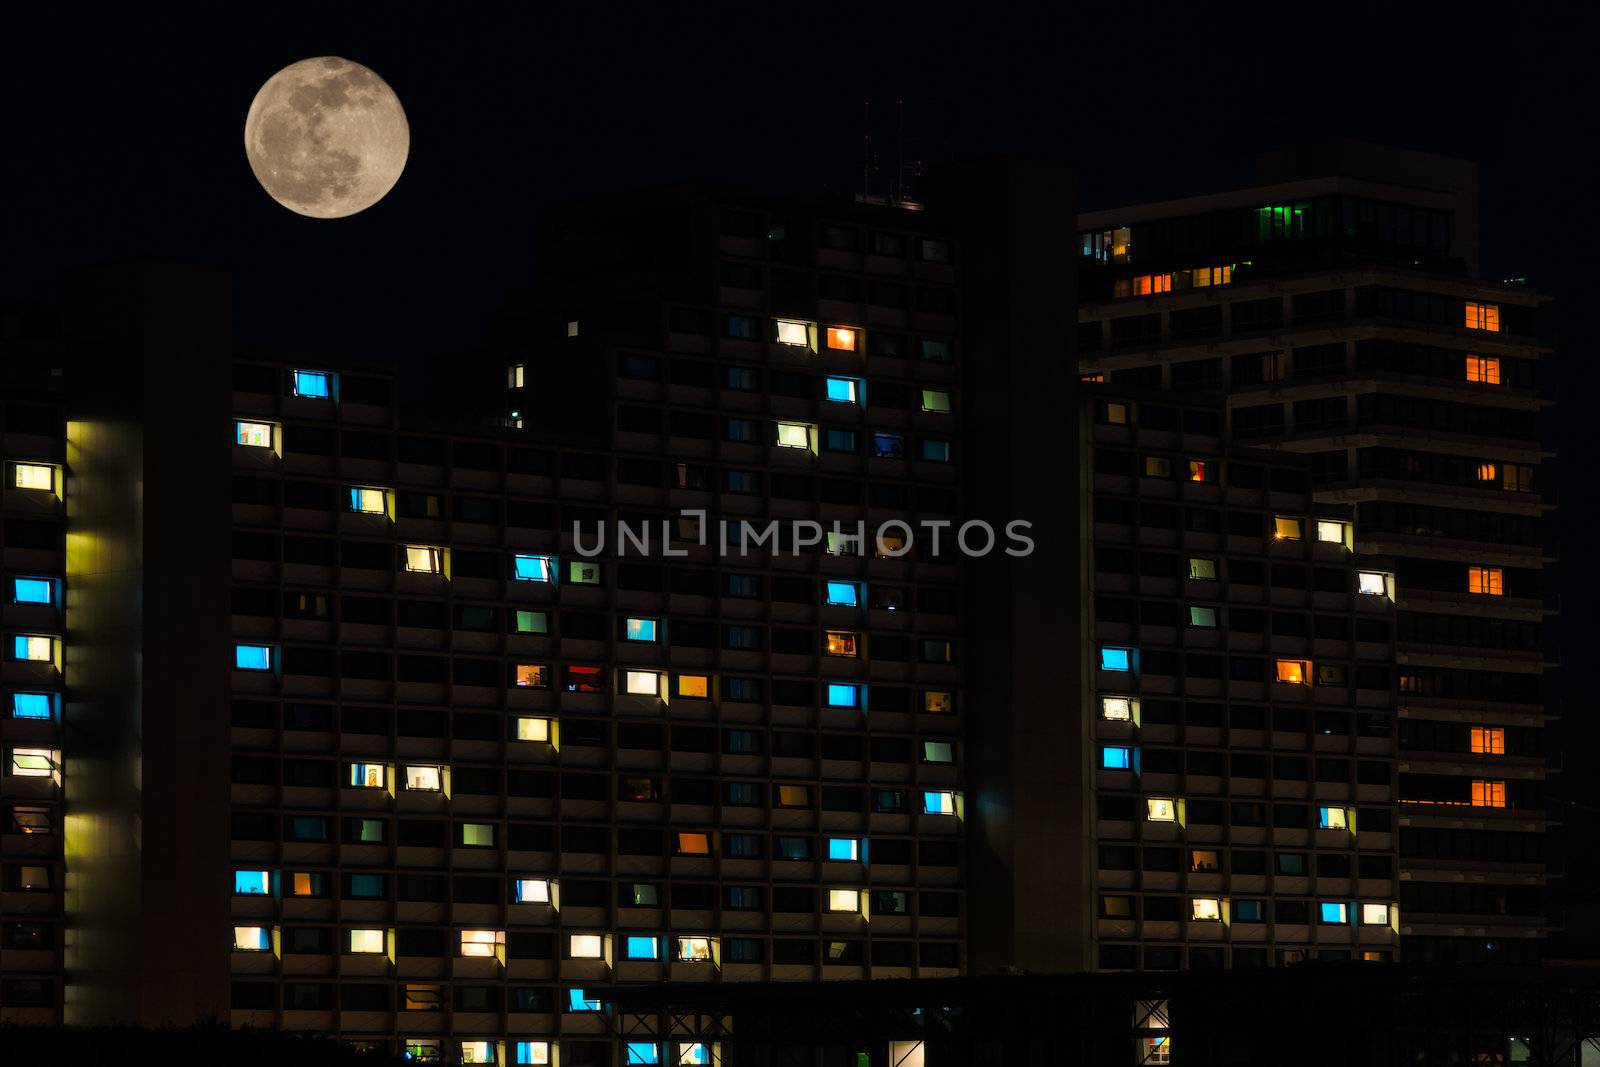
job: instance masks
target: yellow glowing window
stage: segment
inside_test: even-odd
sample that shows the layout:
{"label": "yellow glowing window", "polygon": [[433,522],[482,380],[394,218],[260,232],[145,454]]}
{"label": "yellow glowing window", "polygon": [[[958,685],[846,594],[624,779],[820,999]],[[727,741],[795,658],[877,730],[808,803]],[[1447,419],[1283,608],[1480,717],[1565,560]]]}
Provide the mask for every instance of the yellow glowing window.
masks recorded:
{"label": "yellow glowing window", "polygon": [[624,678],[626,692],[631,695],[659,696],[660,690],[659,676],[656,672],[630,670],[625,672]]}
{"label": "yellow glowing window", "polygon": [[57,758],[54,750],[13,748],[9,769],[11,774],[18,777],[52,777],[57,771]]}
{"label": "yellow glowing window", "polygon": [[239,926],[234,928],[234,951],[263,952],[270,950],[270,936],[267,928],[256,926]]}
{"label": "yellow glowing window", "polygon": [[13,651],[15,659],[36,662],[50,662],[53,658],[53,637],[39,635],[19,635],[13,639]]}
{"label": "yellow glowing window", "polygon": [[1190,459],[1188,463],[1189,472],[1188,480],[1192,482],[1208,482],[1213,480],[1213,470],[1211,464],[1204,460]]}
{"label": "yellow glowing window", "polygon": [[1498,305],[1470,301],[1465,303],[1465,311],[1464,324],[1466,328],[1494,332],[1500,332],[1500,310]]}
{"label": "yellow glowing window", "polygon": [[385,768],[383,764],[365,763],[357,763],[350,766],[350,786],[365,788],[383,788],[385,784]]}
{"label": "yellow glowing window", "polygon": [[569,951],[570,958],[577,959],[598,959],[603,957],[603,936],[596,934],[575,934],[570,936]]}
{"label": "yellow glowing window", "polygon": [[405,771],[406,788],[415,791],[440,791],[442,775],[439,766],[406,766]]}
{"label": "yellow glowing window", "polygon": [[710,851],[708,835],[704,833],[684,832],[679,832],[677,836],[677,852],[681,855],[709,855]]}
{"label": "yellow glowing window", "polygon": [[515,670],[515,684],[519,687],[544,688],[548,686],[548,666],[536,664],[517,664]]}
{"label": "yellow glowing window", "polygon": [[1361,908],[1361,924],[1366,925],[1389,925],[1389,905],[1382,903],[1362,903]]}
{"label": "yellow glowing window", "polygon": [[1340,807],[1320,807],[1318,826],[1323,829],[1342,830],[1349,830],[1347,809]]}
{"label": "yellow glowing window", "polygon": [[272,447],[273,424],[239,420],[236,424],[236,444],[249,447],[268,448]]}
{"label": "yellow glowing window", "polygon": [[798,347],[810,347],[810,323],[803,321],[778,319],[776,323],[776,339],[779,344]]}
{"label": "yellow glowing window", "polygon": [[507,380],[508,388],[514,389],[523,388],[525,384],[525,364],[512,364],[508,366]]}
{"label": "yellow glowing window", "polygon": [[1326,520],[1318,520],[1316,526],[1317,540],[1324,543],[1345,544],[1348,530],[1348,524],[1342,522]]}
{"label": "yellow glowing window", "polygon": [[699,936],[690,936],[677,938],[677,960],[691,962],[709,961],[713,958],[712,949],[712,938]]}
{"label": "yellow glowing window", "polygon": [[1503,728],[1483,727],[1475,727],[1470,729],[1470,752],[1477,754],[1484,754],[1503,755],[1505,751],[1505,732]]}
{"label": "yellow glowing window", "polygon": [[907,552],[907,540],[904,535],[881,530],[875,535],[874,548],[874,553],[877,558],[899,558]]}
{"label": "yellow glowing window", "polygon": [[925,412],[942,413],[949,413],[951,409],[951,398],[948,392],[940,390],[924,389],[921,393],[921,410]]}
{"label": "yellow glowing window", "polygon": [[1192,900],[1191,919],[1198,921],[1221,921],[1221,901],[1215,898],[1194,898]]}
{"label": "yellow glowing window", "polygon": [[853,658],[857,656],[857,634],[848,631],[830,630],[825,632],[825,647],[827,655]]}
{"label": "yellow glowing window", "polygon": [[857,331],[852,328],[837,326],[830,326],[827,331],[827,348],[844,351],[856,351]]}
{"label": "yellow glowing window", "polygon": [[1302,540],[1302,523],[1300,519],[1291,517],[1277,516],[1274,520],[1274,538],[1278,540]]}
{"label": "yellow glowing window", "polygon": [[1467,381],[1488,384],[1501,384],[1501,365],[1499,357],[1465,356],[1465,376]]}
{"label": "yellow glowing window", "polygon": [[407,545],[405,549],[406,555],[406,571],[416,573],[441,573],[441,562],[442,554],[439,548],[427,546]]}
{"label": "yellow glowing window", "polygon": [[808,449],[810,445],[810,429],[807,424],[786,422],[778,422],[777,427],[777,443],[779,447]]}
{"label": "yellow glowing window", "polygon": [[701,675],[681,674],[676,677],[676,695],[688,698],[707,698],[709,689],[709,676]]}
{"label": "yellow glowing window", "polygon": [[1144,473],[1146,477],[1171,478],[1171,458],[1156,456],[1145,456],[1144,461]]}
{"label": "yellow glowing window", "polygon": [[1301,660],[1289,660],[1281,659],[1276,661],[1276,680],[1281,683],[1303,685],[1308,683],[1310,672],[1310,662]]}
{"label": "yellow glowing window", "polygon": [[953,695],[947,691],[924,691],[924,711],[930,713],[949,713],[953,707]]}
{"label": "yellow glowing window", "polygon": [[548,879],[528,879],[515,879],[513,884],[514,894],[514,903],[527,903],[546,904],[550,903],[550,883]]}
{"label": "yellow glowing window", "polygon": [[461,1055],[460,1062],[464,1064],[495,1064],[495,1057],[493,1047],[490,1042],[482,1040],[461,1041]]}
{"label": "yellow glowing window", "polygon": [[779,785],[777,791],[777,802],[779,807],[802,807],[809,806],[810,799],[808,786],[800,785]]}
{"label": "yellow glowing window", "polygon": [[1153,822],[1176,822],[1176,804],[1172,798],[1147,798],[1147,820]]}
{"label": "yellow glowing window", "polygon": [[1191,850],[1190,866],[1192,872],[1212,872],[1220,869],[1220,860],[1219,853],[1215,850]]}
{"label": "yellow glowing window", "polygon": [[1217,565],[1215,560],[1207,558],[1190,558],[1188,578],[1196,580],[1215,580],[1217,576]]}
{"label": "yellow glowing window", "polygon": [[1132,918],[1132,898],[1124,896],[1104,896],[1101,902],[1101,915],[1106,918]]}
{"label": "yellow glowing window", "polygon": [[828,912],[845,912],[854,913],[860,911],[860,894],[858,890],[850,889],[830,889],[828,899]]}
{"label": "yellow glowing window", "polygon": [[462,930],[460,936],[460,955],[464,957],[494,957],[497,953],[497,947],[504,944],[505,935],[503,931],[491,930]]}
{"label": "yellow glowing window", "polygon": [[1506,806],[1506,785],[1505,781],[1474,779],[1471,782],[1471,806],[1476,806],[1502,808]]}
{"label": "yellow glowing window", "polygon": [[1503,573],[1500,568],[1478,567],[1470,567],[1468,571],[1468,579],[1469,593],[1496,596],[1503,595]]}
{"label": "yellow glowing window", "polygon": [[381,954],[385,952],[385,931],[381,929],[351,929],[349,933],[349,952],[353,954]]}
{"label": "yellow glowing window", "polygon": [[492,847],[494,843],[494,824],[480,823],[466,823],[461,826],[461,842],[463,846],[480,847]]}
{"label": "yellow glowing window", "polygon": [[1105,410],[1107,423],[1115,425],[1126,425],[1128,421],[1128,405],[1121,403],[1107,403]]}
{"label": "yellow glowing window", "polygon": [[17,463],[14,469],[14,487],[21,489],[41,490],[50,491],[54,489],[54,468],[48,465]]}
{"label": "yellow glowing window", "polygon": [[538,717],[519,717],[516,721],[516,735],[518,740],[533,742],[548,742],[550,738],[550,719]]}
{"label": "yellow glowing window", "polygon": [[382,515],[386,513],[385,498],[385,491],[379,488],[361,487],[353,487],[350,491],[350,502],[351,510],[363,514]]}
{"label": "yellow glowing window", "polygon": [[1132,721],[1132,699],[1126,696],[1102,696],[1101,701],[1101,718],[1111,721]]}
{"label": "yellow glowing window", "polygon": [[441,1007],[440,986],[431,984],[407,983],[404,990],[404,1011],[438,1011]]}

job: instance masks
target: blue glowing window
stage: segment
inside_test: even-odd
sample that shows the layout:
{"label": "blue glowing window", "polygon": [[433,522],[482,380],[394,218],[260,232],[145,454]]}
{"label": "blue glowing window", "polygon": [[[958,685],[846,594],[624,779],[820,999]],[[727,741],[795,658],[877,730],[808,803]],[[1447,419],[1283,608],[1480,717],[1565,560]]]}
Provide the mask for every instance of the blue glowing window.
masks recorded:
{"label": "blue glowing window", "polygon": [[18,603],[41,604],[49,605],[54,603],[54,583],[50,579],[17,577],[13,581],[13,602]]}
{"label": "blue glowing window", "polygon": [[515,578],[519,580],[550,583],[555,575],[554,558],[549,556],[517,554],[515,558],[514,567]]}
{"label": "blue glowing window", "polygon": [[945,463],[951,461],[951,441],[931,438],[921,440],[921,457],[924,461]]}
{"label": "blue glowing window", "polygon": [[627,1047],[626,1064],[660,1064],[659,1047],[656,1043],[636,1042],[628,1042]]}
{"label": "blue glowing window", "polygon": [[872,455],[878,458],[902,459],[905,455],[904,439],[901,435],[889,433],[874,433],[872,441]]}
{"label": "blue glowing window", "polygon": [[48,720],[53,718],[53,696],[47,693],[25,692],[13,692],[11,703],[11,714],[13,718],[22,719]]}
{"label": "blue glowing window", "polygon": [[825,595],[827,604],[832,605],[857,607],[860,602],[860,591],[858,583],[834,581],[830,581],[826,583]]}
{"label": "blue glowing window", "polygon": [[932,815],[953,815],[955,811],[954,794],[947,791],[925,791],[923,795],[922,813]]}
{"label": "blue glowing window", "polygon": [[1102,647],[1100,651],[1100,669],[1104,670],[1125,672],[1131,670],[1131,650],[1126,648]]}
{"label": "blue glowing window", "polygon": [[1343,924],[1347,922],[1347,906],[1341,902],[1321,902],[1319,908],[1321,922],[1327,924]]}
{"label": "blue glowing window", "polygon": [[652,642],[656,640],[657,627],[656,620],[647,618],[626,618],[625,631],[626,640],[642,642]]}
{"label": "blue glowing window", "polygon": [[589,998],[582,989],[578,988],[569,989],[569,1011],[576,1012],[596,1012],[600,1010],[601,1004],[597,998]]}
{"label": "blue glowing window", "polygon": [[1103,749],[1102,758],[1102,766],[1107,769],[1131,769],[1131,751],[1128,747],[1114,746],[1108,746]]}
{"label": "blue glowing window", "polygon": [[293,376],[293,388],[295,395],[303,397],[320,398],[329,398],[331,394],[331,384],[332,376],[326,372],[302,370],[295,370]]}
{"label": "blue glowing window", "polygon": [[836,861],[856,861],[859,857],[859,843],[856,839],[846,838],[830,838],[828,844],[828,859]]}
{"label": "blue glowing window", "polygon": [[1241,900],[1233,902],[1232,911],[1234,920],[1240,922],[1261,922],[1263,913],[1262,902],[1258,900]]}
{"label": "blue glowing window", "polygon": [[235,894],[242,895],[263,895],[269,893],[270,879],[269,871],[264,870],[237,870],[235,874]]}
{"label": "blue glowing window", "polygon": [[854,404],[858,402],[860,391],[857,380],[848,378],[829,377],[825,379],[826,387],[826,397],[829,401]]}
{"label": "blue glowing window", "polygon": [[656,960],[659,954],[658,939],[652,936],[629,936],[626,940],[625,952],[628,959],[649,960]]}
{"label": "blue glowing window", "polygon": [[859,687],[854,684],[827,684],[827,704],[831,707],[854,708],[859,706]]}
{"label": "blue glowing window", "polygon": [[245,670],[259,670],[263,671],[271,669],[271,650],[268,646],[236,645],[235,662],[236,669]]}

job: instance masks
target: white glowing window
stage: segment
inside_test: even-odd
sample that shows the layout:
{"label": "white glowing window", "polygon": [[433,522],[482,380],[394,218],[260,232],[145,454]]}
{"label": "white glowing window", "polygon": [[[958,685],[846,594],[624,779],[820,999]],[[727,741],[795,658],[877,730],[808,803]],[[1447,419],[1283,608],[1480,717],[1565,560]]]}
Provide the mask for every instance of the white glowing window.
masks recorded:
{"label": "white glowing window", "polygon": [[1358,590],[1360,594],[1387,596],[1387,575],[1381,572],[1361,571],[1358,576]]}
{"label": "white glowing window", "polygon": [[515,903],[527,903],[546,904],[550,903],[550,883],[548,879],[523,878],[514,880],[513,885]]}
{"label": "white glowing window", "polygon": [[363,487],[352,487],[350,491],[350,509],[354,512],[363,514],[382,515],[386,513],[385,491],[379,488]]}
{"label": "white glowing window", "polygon": [[1318,520],[1316,526],[1316,535],[1319,542],[1339,544],[1345,544],[1348,525],[1342,522],[1325,520]]}
{"label": "white glowing window", "polygon": [[405,771],[406,789],[417,791],[441,791],[441,769],[437,766],[406,766]]}
{"label": "white glowing window", "polygon": [[625,672],[625,687],[628,694],[635,695],[658,696],[660,691],[660,676],[655,672],[630,670]]}
{"label": "white glowing window", "polygon": [[268,928],[256,926],[240,926],[234,928],[234,950],[248,952],[263,952],[270,950],[270,934]]}
{"label": "white glowing window", "polygon": [[807,424],[786,422],[778,422],[777,427],[777,444],[781,447],[809,449],[810,445],[810,429]]}
{"label": "white glowing window", "polygon": [[439,574],[442,570],[442,554],[440,548],[428,546],[407,545],[405,549],[406,557],[406,568],[407,572]]}
{"label": "white glowing window", "polygon": [[1173,798],[1147,798],[1147,820],[1154,822],[1176,822],[1176,804]]}
{"label": "white glowing window", "polygon": [[1125,696],[1102,696],[1101,701],[1101,718],[1110,721],[1132,721],[1132,699]]}
{"label": "white glowing window", "polygon": [[461,1041],[461,1057],[460,1062],[464,1064],[495,1064],[494,1048],[491,1042],[483,1040]]}
{"label": "white glowing window", "polygon": [[349,953],[354,954],[383,954],[385,950],[385,931],[381,929],[351,929],[349,933]]}
{"label": "white glowing window", "polygon": [[519,741],[548,742],[550,738],[550,722],[548,718],[532,717],[519,717],[516,721],[516,736]]}
{"label": "white glowing window", "polygon": [[37,662],[51,662],[53,658],[53,637],[41,635],[26,635],[18,634],[13,638],[13,659]]}
{"label": "white glowing window", "polygon": [[350,786],[365,788],[383,788],[385,784],[385,768],[383,764],[367,763],[353,763],[350,769]]}
{"label": "white glowing window", "polygon": [[845,912],[854,913],[860,911],[860,894],[858,890],[850,889],[830,889],[828,899],[828,911],[833,912]]}
{"label": "white glowing window", "polygon": [[496,956],[498,947],[504,944],[504,932],[495,930],[462,930],[460,936],[460,954],[464,957],[483,958]]}
{"label": "white glowing window", "polygon": [[688,961],[695,962],[712,960],[712,939],[704,936],[687,936],[677,938],[677,953],[676,958],[681,961]]}
{"label": "white glowing window", "polygon": [[599,959],[603,957],[604,951],[604,944],[602,935],[594,934],[574,934],[570,936],[569,947],[569,954],[572,959]]}
{"label": "white glowing window", "polygon": [[1389,905],[1382,903],[1363,903],[1361,907],[1361,921],[1363,925],[1389,925]]}
{"label": "white glowing window", "polygon": [[50,491],[54,489],[54,468],[48,465],[17,463],[14,469],[14,487],[21,489],[41,490]]}
{"label": "white glowing window", "polygon": [[236,444],[249,447],[266,448],[271,448],[273,443],[273,424],[252,421],[236,420]]}
{"label": "white glowing window", "polygon": [[1221,917],[1220,901],[1215,898],[1193,898],[1192,903],[1191,918],[1198,921],[1219,921]]}
{"label": "white glowing window", "polygon": [[18,748],[12,750],[9,768],[11,774],[18,777],[51,777],[58,771],[58,758],[55,750],[46,749]]}
{"label": "white glowing window", "polygon": [[810,347],[810,324],[804,321],[777,319],[776,324],[776,339],[779,344],[800,347]]}

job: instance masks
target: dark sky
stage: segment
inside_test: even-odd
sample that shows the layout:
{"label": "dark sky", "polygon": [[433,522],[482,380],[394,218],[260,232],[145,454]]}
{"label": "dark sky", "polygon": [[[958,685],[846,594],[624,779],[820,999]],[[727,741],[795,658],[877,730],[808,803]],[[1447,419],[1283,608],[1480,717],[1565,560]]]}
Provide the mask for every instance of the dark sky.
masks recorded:
{"label": "dark sky", "polygon": [[[1584,397],[1600,386],[1594,351],[1599,330],[1586,306],[1596,248],[1591,172],[1595,18],[1589,5],[1282,4],[1255,9],[1219,4],[1054,6],[1000,13],[977,1],[957,10],[926,4],[478,4],[122,5],[12,5],[0,25],[0,295],[47,297],[62,267],[114,257],[157,255],[227,264],[238,272],[241,331],[251,339],[380,359],[469,344],[504,290],[529,279],[531,220],[561,198],[701,176],[787,190],[860,188],[863,99],[873,99],[886,163],[894,162],[894,100],[906,100],[906,155],[931,160],[1003,150],[1076,161],[1087,207],[1206,190],[1246,179],[1255,150],[1337,134],[1469,157],[1482,165],[1486,270],[1525,277],[1560,300],[1561,408],[1553,440],[1565,453],[1560,499],[1568,559],[1562,577],[1570,658],[1587,658],[1595,633],[1580,607],[1600,600],[1600,564],[1580,556],[1600,515],[1591,475],[1600,457]],[[254,182],[242,150],[242,121],[257,87],[284,64],[320,54],[342,55],[373,67],[398,91],[413,130],[410,163],[394,192],[366,214],[334,222],[304,219],[272,203]],[[1589,689],[1568,694],[1575,751],[1596,740]],[[1581,759],[1568,756],[1569,787],[1600,812]]]}

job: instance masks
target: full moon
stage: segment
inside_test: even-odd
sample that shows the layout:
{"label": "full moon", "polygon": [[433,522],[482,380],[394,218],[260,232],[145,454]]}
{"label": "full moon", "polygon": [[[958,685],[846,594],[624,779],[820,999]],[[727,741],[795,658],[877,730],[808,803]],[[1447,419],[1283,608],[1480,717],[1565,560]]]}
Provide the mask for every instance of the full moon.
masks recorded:
{"label": "full moon", "polygon": [[293,212],[316,218],[344,218],[372,206],[392,189],[404,169],[409,149],[409,126],[398,98],[388,84],[368,67],[339,57],[326,56],[299,61],[279,71],[258,91],[248,111],[244,132],[247,157],[256,177],[269,196]]}

